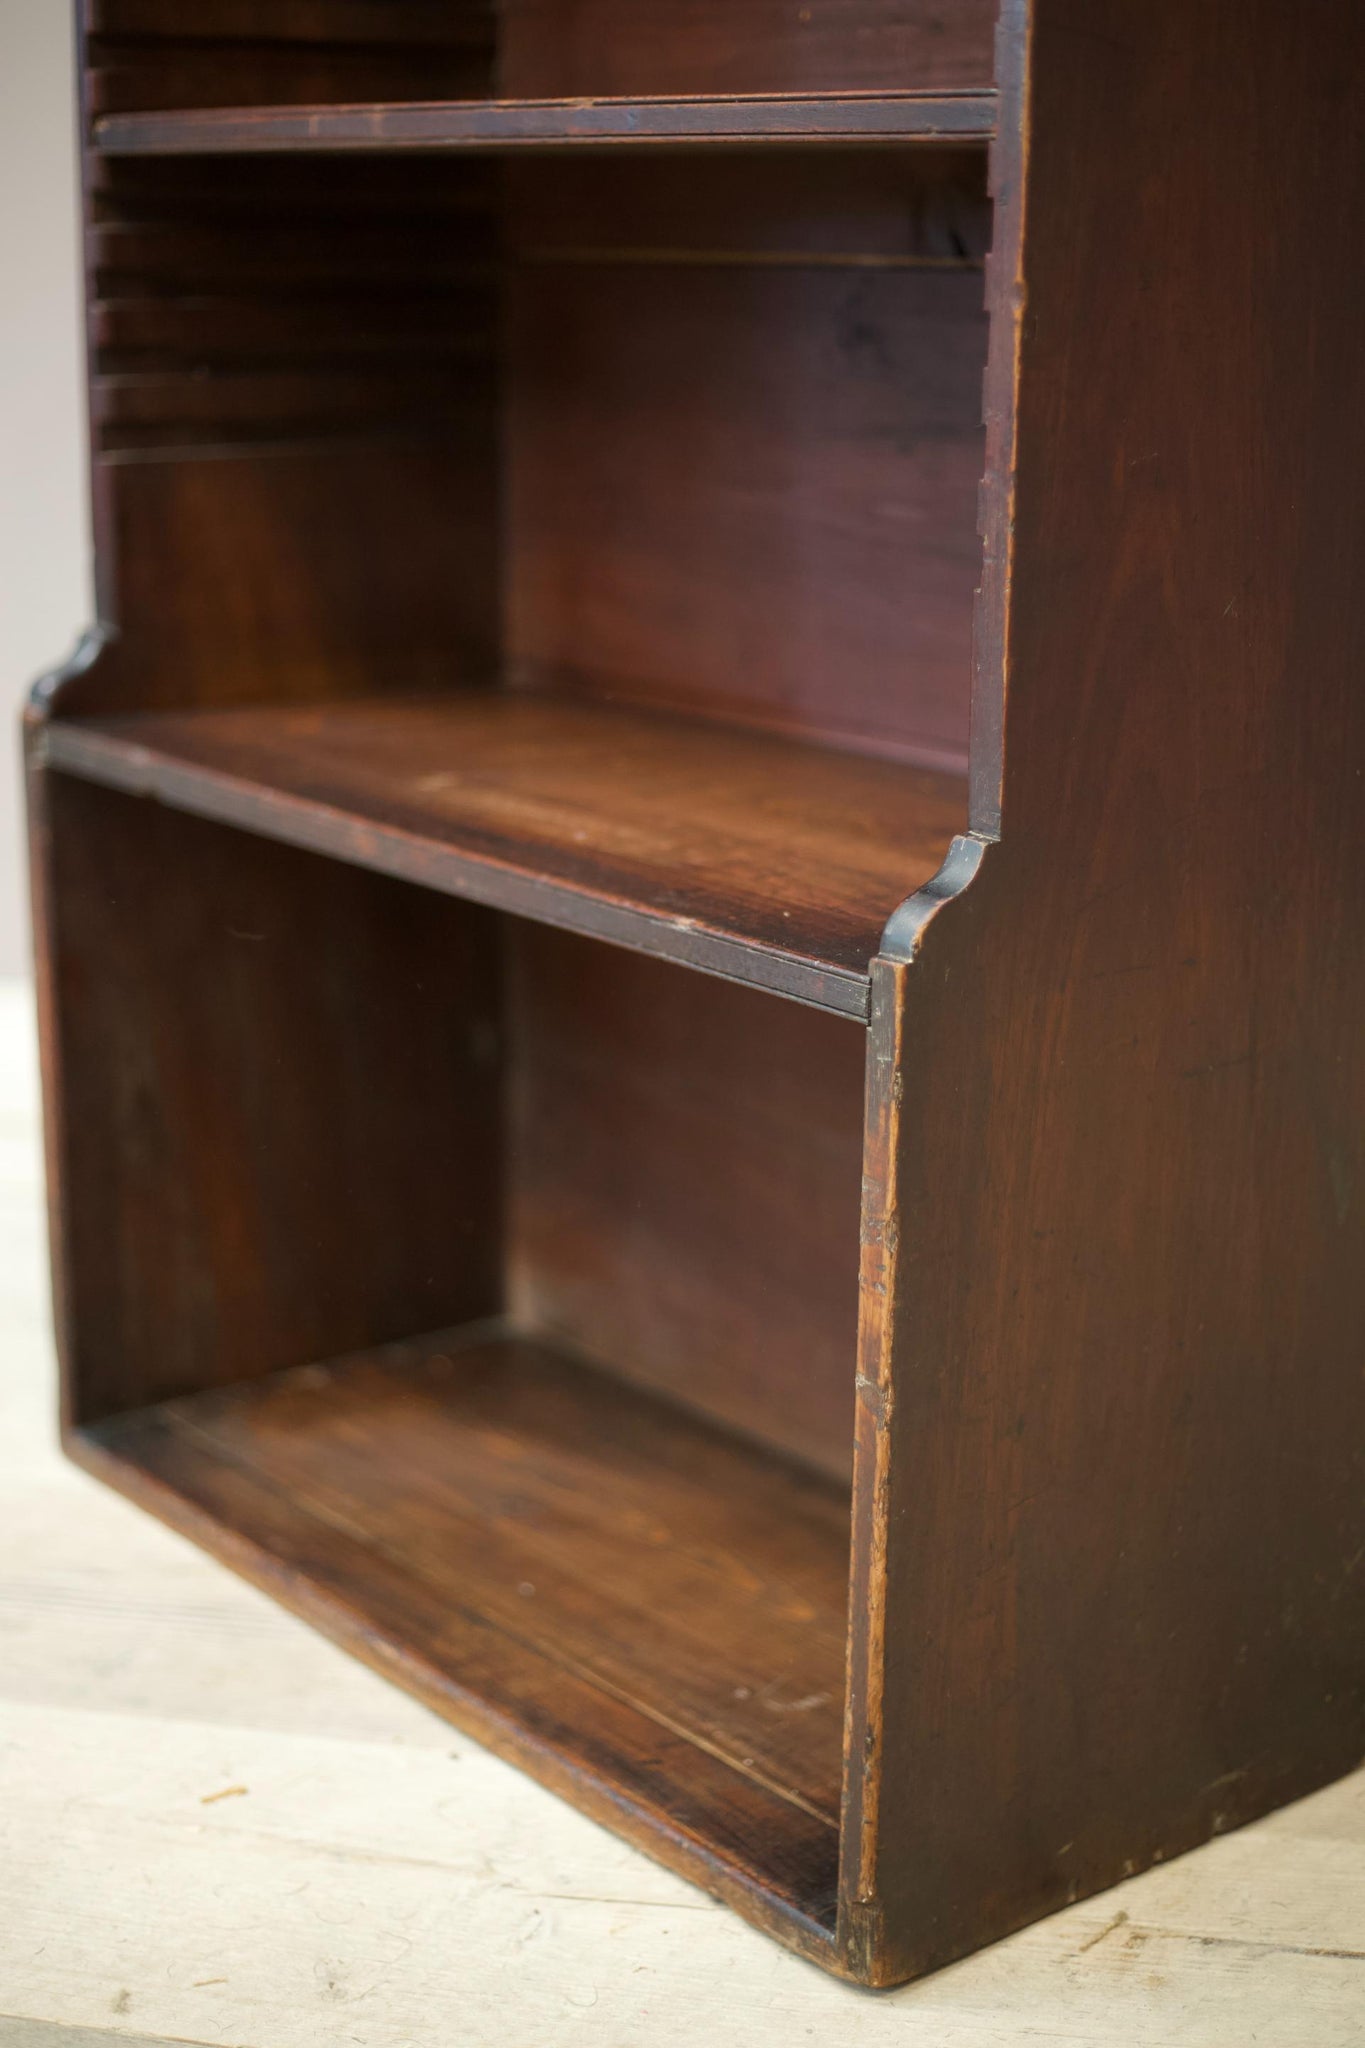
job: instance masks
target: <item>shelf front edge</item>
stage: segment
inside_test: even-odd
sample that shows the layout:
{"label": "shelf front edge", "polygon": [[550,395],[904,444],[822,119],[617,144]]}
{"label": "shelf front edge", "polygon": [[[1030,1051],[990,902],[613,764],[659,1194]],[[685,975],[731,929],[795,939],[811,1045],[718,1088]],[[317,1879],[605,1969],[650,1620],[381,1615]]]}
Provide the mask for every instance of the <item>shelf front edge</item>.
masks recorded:
{"label": "shelf front edge", "polygon": [[990,140],[997,124],[994,91],[968,93],[704,98],[445,102],[324,107],[232,108],[113,114],[94,123],[94,145],[106,155],[330,151],[543,149],[650,145],[866,144]]}
{"label": "shelf front edge", "polygon": [[497,860],[420,838],[396,827],[351,817],[320,801],[260,787],[216,770],[185,766],[145,749],[59,719],[47,724],[34,750],[39,764],[178,810],[489,907],[633,950],[866,1023],[869,1014],[871,973],[859,974],[636,905],[610,900],[556,879],[536,876]]}

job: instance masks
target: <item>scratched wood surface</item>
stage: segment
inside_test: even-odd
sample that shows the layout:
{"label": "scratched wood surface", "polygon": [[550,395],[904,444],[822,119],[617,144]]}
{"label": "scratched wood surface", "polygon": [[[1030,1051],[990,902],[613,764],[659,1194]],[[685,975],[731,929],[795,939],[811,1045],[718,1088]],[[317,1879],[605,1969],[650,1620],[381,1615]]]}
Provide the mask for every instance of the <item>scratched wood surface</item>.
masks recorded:
{"label": "scratched wood surface", "polygon": [[1062,2040],[1095,2048],[1356,2048],[1365,2014],[1365,1773],[898,1993],[869,1995],[823,1977],[449,1728],[196,1551],[58,1459],[54,1433],[29,991],[11,983],[0,1001],[0,2048],[108,2048],[173,2040],[251,2048],[437,2048],[592,2041],[623,2048],[750,2047],[834,2038],[851,2048],[990,2048]]}

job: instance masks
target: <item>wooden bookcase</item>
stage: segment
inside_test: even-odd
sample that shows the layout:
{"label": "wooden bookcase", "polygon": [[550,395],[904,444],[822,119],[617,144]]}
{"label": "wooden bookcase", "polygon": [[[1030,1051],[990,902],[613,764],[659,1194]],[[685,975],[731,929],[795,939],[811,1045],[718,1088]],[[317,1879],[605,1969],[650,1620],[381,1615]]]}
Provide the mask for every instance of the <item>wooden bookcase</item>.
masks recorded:
{"label": "wooden bookcase", "polygon": [[56,1299],[70,1452],[453,1718],[824,1966],[871,1985],[899,1982],[1326,1780],[1365,1751],[1365,1052],[1365,578],[1359,573],[1365,338],[1356,242],[1365,29],[1352,8],[933,0],[85,0],[81,15],[93,486],[100,624],[28,713]]}

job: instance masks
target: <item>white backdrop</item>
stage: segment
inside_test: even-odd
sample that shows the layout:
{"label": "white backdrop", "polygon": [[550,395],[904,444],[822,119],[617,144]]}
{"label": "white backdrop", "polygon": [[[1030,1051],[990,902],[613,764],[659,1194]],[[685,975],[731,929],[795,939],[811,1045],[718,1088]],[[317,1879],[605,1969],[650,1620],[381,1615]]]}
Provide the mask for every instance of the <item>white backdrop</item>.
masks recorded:
{"label": "white backdrop", "polygon": [[70,0],[0,0],[0,976],[27,971],[28,931],[18,747],[18,712],[32,676],[62,658],[90,616],[89,542],[85,498],[85,432],[78,294],[79,271]]}

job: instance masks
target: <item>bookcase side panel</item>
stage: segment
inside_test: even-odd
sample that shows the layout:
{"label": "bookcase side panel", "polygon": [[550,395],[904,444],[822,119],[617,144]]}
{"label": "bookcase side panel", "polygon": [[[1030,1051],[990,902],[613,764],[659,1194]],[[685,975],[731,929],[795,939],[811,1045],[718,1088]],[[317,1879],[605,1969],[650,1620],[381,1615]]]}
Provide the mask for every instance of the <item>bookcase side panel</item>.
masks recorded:
{"label": "bookcase side panel", "polygon": [[593,693],[756,725],[961,772],[966,761],[972,601],[982,571],[976,500],[982,472],[981,383],[986,338],[981,267],[991,231],[983,149],[823,151],[513,164],[508,181],[506,642],[514,669]]}
{"label": "bookcase side panel", "polygon": [[1208,9],[1035,0],[1014,555],[1008,615],[1002,833],[972,884],[892,971],[904,1057],[896,1112],[893,1311],[889,1332],[889,1487],[881,1505],[886,1625],[873,1794],[849,1924],[884,1982],[918,1974],[1313,1788],[1356,1764],[1365,1745],[1361,1330],[1365,1327],[1365,896],[1365,702],[1358,687],[1365,628],[1355,517],[1365,453],[1365,289],[1349,262],[1363,150],[1348,95],[1365,57],[1365,24],[1348,10]]}

